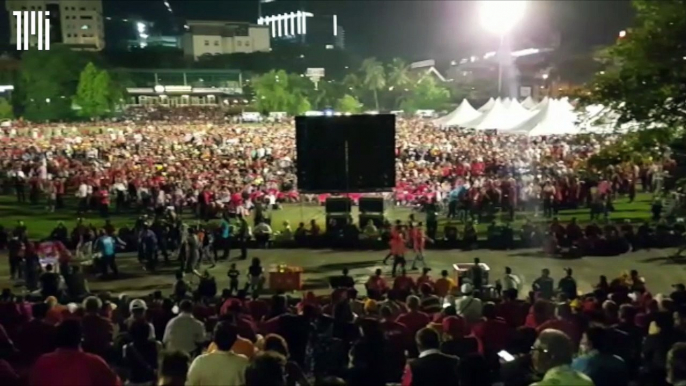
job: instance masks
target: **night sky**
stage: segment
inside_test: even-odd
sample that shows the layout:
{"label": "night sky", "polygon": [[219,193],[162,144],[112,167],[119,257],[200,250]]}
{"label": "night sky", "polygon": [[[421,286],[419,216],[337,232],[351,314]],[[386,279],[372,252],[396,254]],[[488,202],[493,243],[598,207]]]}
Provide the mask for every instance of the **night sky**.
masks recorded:
{"label": "night sky", "polygon": [[[389,1],[357,0],[353,1],[323,0],[278,0],[263,5],[263,15],[306,9],[315,14],[337,14],[346,34],[346,47],[362,56],[377,56],[385,58],[399,56],[409,60],[460,58],[471,54],[492,51],[496,45],[495,38],[480,27],[477,9],[478,1]],[[631,24],[632,12],[629,0],[569,1],[565,0],[537,1],[529,1],[527,14],[515,33],[527,36],[546,35],[553,31],[560,32],[564,44],[586,47],[610,43],[615,40],[618,32]],[[258,0],[169,0],[175,17],[189,19],[255,21],[258,13]],[[147,19],[169,16],[162,0],[104,0],[106,16],[119,17],[130,17],[135,14]],[[2,20],[7,20],[4,0],[0,0],[2,7]],[[3,30],[0,34],[3,39],[9,32]]]}

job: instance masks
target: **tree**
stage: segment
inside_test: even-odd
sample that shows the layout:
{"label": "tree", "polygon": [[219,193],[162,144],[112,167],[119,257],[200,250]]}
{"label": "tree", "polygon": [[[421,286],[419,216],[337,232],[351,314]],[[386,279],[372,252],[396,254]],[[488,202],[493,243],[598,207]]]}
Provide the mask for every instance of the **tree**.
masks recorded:
{"label": "tree", "polygon": [[75,104],[80,106],[79,115],[83,117],[97,117],[103,115],[104,111],[103,110],[101,94],[97,89],[96,82],[99,72],[93,63],[89,62],[83,70],[80,75],[77,91],[73,100]]}
{"label": "tree", "polygon": [[77,88],[80,72],[93,57],[93,53],[81,52],[75,52],[64,46],[56,45],[49,51],[28,50],[23,54],[20,69],[20,79],[17,89],[17,102],[23,109],[23,117],[28,120],[35,121],[62,120],[71,118],[73,114],[71,107],[72,100]]}
{"label": "tree", "polygon": [[402,100],[400,107],[406,112],[411,113],[421,109],[433,109],[435,110],[445,108],[450,100],[450,93],[447,88],[438,85],[433,77],[427,76],[420,80],[416,86],[411,90],[409,95]]}
{"label": "tree", "polygon": [[308,79],[303,78],[298,75],[288,73],[282,70],[273,70],[263,75],[253,78],[252,82],[252,86],[255,96],[258,110],[262,112],[287,112],[293,115],[301,114],[309,110],[311,106],[307,98],[308,87],[312,87]]}
{"label": "tree", "polygon": [[368,58],[363,61],[361,67],[361,71],[363,75],[363,83],[365,88],[373,93],[375,105],[377,112],[380,108],[379,103],[378,91],[384,89],[386,85],[386,76],[383,65],[379,61],[374,58]]}
{"label": "tree", "polygon": [[337,101],[336,106],[336,111],[347,113],[360,113],[362,105],[358,99],[351,95],[347,94],[341,98]]}
{"label": "tree", "polygon": [[13,112],[13,108],[10,102],[5,98],[0,98],[0,119],[12,119],[14,116]]}
{"label": "tree", "polygon": [[675,128],[683,128],[686,124],[686,43],[686,2],[682,0],[665,0],[661,1],[641,0],[634,0],[632,4],[636,11],[636,22],[624,38],[618,39],[617,43],[606,51],[607,61],[615,64],[597,75],[589,87],[590,95],[581,102],[586,103],[598,103],[609,107],[619,114],[619,123],[635,122],[645,128],[660,124]]}

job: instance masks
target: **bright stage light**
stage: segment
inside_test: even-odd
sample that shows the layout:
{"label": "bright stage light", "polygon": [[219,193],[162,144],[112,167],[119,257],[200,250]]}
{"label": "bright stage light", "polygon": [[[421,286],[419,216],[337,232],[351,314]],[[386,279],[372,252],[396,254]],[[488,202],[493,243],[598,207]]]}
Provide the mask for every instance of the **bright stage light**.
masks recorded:
{"label": "bright stage light", "polygon": [[503,35],[510,31],[523,17],[526,9],[526,1],[516,0],[499,1],[489,0],[482,0],[480,6],[480,15],[482,25],[488,30],[499,35]]}

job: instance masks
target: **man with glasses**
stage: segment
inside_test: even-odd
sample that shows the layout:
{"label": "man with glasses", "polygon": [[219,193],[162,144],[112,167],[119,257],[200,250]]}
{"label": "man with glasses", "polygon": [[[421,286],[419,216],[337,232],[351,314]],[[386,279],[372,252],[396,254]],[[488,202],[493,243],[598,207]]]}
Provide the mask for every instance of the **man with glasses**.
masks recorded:
{"label": "man with glasses", "polygon": [[541,374],[543,374],[543,379],[539,382],[531,386],[555,386],[559,385],[572,386],[593,386],[592,380],[587,376],[572,369],[571,366],[574,354],[574,346],[570,338],[561,331],[552,329],[547,329],[542,331],[532,348],[532,361],[534,369]]}

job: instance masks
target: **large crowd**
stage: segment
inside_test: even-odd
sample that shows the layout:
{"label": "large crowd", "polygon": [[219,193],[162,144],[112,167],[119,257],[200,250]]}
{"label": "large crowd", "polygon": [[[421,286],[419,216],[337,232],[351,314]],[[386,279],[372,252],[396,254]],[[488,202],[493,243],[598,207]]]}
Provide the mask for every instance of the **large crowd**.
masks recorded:
{"label": "large crowd", "polygon": [[[393,384],[412,385],[513,385],[564,386],[683,385],[686,380],[686,288],[679,283],[670,295],[652,294],[637,271],[626,272],[613,279],[602,275],[591,293],[580,294],[570,268],[556,281],[545,268],[527,289],[510,266],[501,274],[491,273],[491,286],[478,259],[457,284],[444,270],[437,278],[426,268],[418,278],[407,275],[404,270],[391,283],[378,271],[366,281],[367,295],[358,294],[353,287],[355,280],[346,271],[332,280],[332,293],[320,298],[309,292],[300,300],[280,294],[267,298],[248,297],[245,289],[229,288],[219,291],[209,276],[195,286],[179,277],[167,297],[159,291],[140,298],[103,293],[75,298],[64,292],[45,292],[44,300],[30,300],[4,289],[0,297],[0,377],[3,385],[155,385],[332,385],[367,386]],[[259,260],[253,261],[248,277],[264,276]],[[236,286],[253,281],[236,276]]]}
{"label": "large crowd", "polygon": [[[66,194],[78,196],[81,210],[90,205],[100,209],[106,217],[111,206],[119,210],[133,202],[145,208],[191,208],[203,217],[249,209],[258,201],[274,204],[300,200],[295,173],[295,141],[292,121],[244,124],[225,116],[218,107],[182,107],[170,109],[148,107],[131,110],[118,121],[59,124],[40,124],[17,122],[0,130],[0,167],[6,192],[14,191],[19,202],[46,202],[50,210],[62,208]],[[674,166],[670,159],[639,164],[621,164],[602,170],[582,170],[586,160],[606,143],[616,140],[612,136],[580,143],[568,137],[546,137],[532,138],[440,129],[427,121],[398,118],[396,133],[397,155],[397,183],[391,197],[398,204],[419,205],[435,201],[449,207],[451,217],[470,216],[478,220],[497,209],[509,212],[521,209],[540,210],[549,218],[559,209],[584,205],[610,208],[612,198],[618,193],[634,197],[638,182],[645,189],[653,189],[658,183],[660,173]],[[328,194],[303,196],[306,201],[323,201]]]}
{"label": "large crowd", "polygon": [[[180,271],[169,297],[157,292],[141,298],[90,293],[83,271],[71,266],[70,248],[79,253],[87,236],[100,250],[104,273],[113,268],[116,244],[125,244],[108,221],[102,231],[79,223],[71,235],[63,225],[50,238],[60,242],[58,269],[48,265],[34,282],[30,296],[17,296],[6,288],[0,296],[0,377],[3,385],[233,385],[451,385],[682,385],[686,383],[686,289],[680,283],[669,296],[651,294],[636,271],[609,280],[603,275],[592,293],[580,294],[570,269],[556,284],[547,269],[526,289],[511,267],[490,287],[478,263],[456,284],[446,271],[433,278],[428,268],[418,277],[410,277],[402,266],[391,283],[378,271],[366,281],[367,294],[358,294],[347,271],[333,280],[331,296],[317,297],[310,292],[298,300],[279,293],[268,299],[258,295],[266,273],[255,259],[245,280],[232,266],[230,287],[219,291],[212,275],[201,273],[197,284],[189,283]],[[302,199],[315,202],[328,196],[299,195],[294,167],[295,149],[292,121],[248,124],[224,116],[220,109],[191,107],[172,109],[149,107],[129,110],[120,120],[74,124],[34,124],[19,121],[1,129],[0,161],[3,189],[16,195],[18,202],[46,203],[48,210],[63,210],[66,197],[76,195],[79,212],[96,209],[107,219],[111,211],[136,210],[172,217],[190,209],[201,219],[239,217],[242,235],[246,214],[263,203],[270,207]],[[539,212],[553,221],[539,229],[525,224],[519,239],[540,244],[551,252],[606,240],[622,240],[624,250],[650,247],[669,237],[671,228],[684,232],[682,224],[627,231],[630,227],[583,230],[577,224],[561,225],[554,218],[557,210],[587,205],[594,216],[606,216],[618,194],[634,198],[637,185],[648,191],[659,189],[660,173],[674,166],[670,159],[637,165],[624,163],[604,170],[579,170],[612,136],[581,143],[566,137],[528,138],[438,129],[425,120],[397,120],[397,185],[390,197],[399,204],[425,208],[428,229],[438,205],[444,206],[449,218],[465,220],[464,241],[474,241],[473,221],[490,221],[497,210],[513,215],[518,209]],[[194,263],[203,257],[200,229],[182,229],[178,238],[158,237],[156,222],[143,218],[132,233],[141,260],[157,260],[157,250],[177,250]],[[36,254],[22,223],[7,241],[20,240],[24,255]],[[232,228],[222,220],[217,237],[227,237]],[[169,239],[194,247],[161,246]],[[317,226],[314,222],[303,236],[312,237]],[[388,227],[389,238],[403,229]],[[229,247],[218,242],[213,252]]]}

